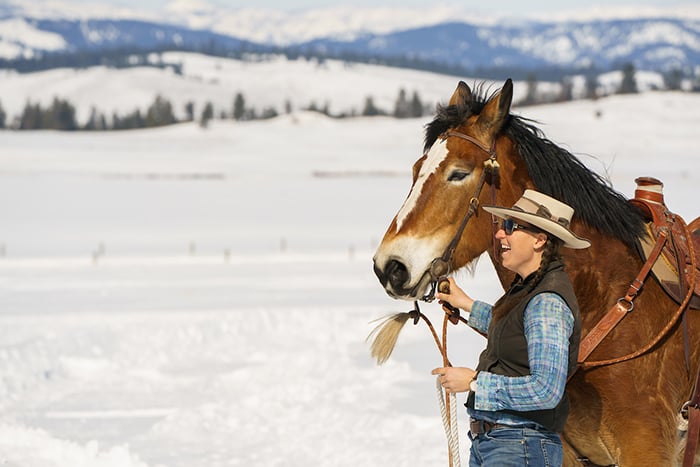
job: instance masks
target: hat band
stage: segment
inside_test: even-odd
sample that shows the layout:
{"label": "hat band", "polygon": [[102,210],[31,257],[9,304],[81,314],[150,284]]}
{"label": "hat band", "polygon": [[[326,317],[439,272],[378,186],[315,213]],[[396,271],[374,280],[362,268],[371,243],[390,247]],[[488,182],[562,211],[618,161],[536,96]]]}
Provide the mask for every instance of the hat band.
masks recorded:
{"label": "hat band", "polygon": [[569,228],[570,223],[569,219],[562,217],[557,217],[552,215],[551,212],[545,205],[537,203],[530,199],[523,196],[518,201],[514,207],[520,208],[525,212],[532,214],[533,213],[539,216],[550,220],[566,228]]}

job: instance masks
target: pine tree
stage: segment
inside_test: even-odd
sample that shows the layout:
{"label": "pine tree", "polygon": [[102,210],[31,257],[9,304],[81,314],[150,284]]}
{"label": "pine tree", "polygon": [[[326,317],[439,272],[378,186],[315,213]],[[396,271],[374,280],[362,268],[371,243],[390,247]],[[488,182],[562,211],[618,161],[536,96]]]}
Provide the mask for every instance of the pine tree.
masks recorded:
{"label": "pine tree", "polygon": [[424,110],[423,104],[419,96],[417,91],[414,91],[410,107],[410,116],[414,118],[418,118],[423,116]]}
{"label": "pine tree", "polygon": [[6,120],[7,116],[6,112],[3,107],[1,103],[0,104],[0,129],[2,129],[6,128]]}
{"label": "pine tree", "polygon": [[538,98],[537,89],[538,85],[535,73],[529,73],[526,80],[527,82],[527,91],[526,96],[523,102],[524,105],[530,105],[534,104],[538,102]]}
{"label": "pine tree", "polygon": [[245,100],[243,96],[240,92],[236,94],[234,99],[233,110],[233,118],[236,120],[242,120],[246,115]]}
{"label": "pine tree", "polygon": [[559,101],[565,102],[573,100],[573,83],[570,77],[563,77],[560,84],[561,90],[559,97]]}
{"label": "pine tree", "polygon": [[155,99],[154,103],[148,108],[145,120],[145,127],[154,127],[172,124],[177,121],[174,116],[171,103],[166,99],[159,95]]}
{"label": "pine tree", "polygon": [[586,75],[585,82],[585,98],[594,100],[598,98],[598,80],[597,75],[593,74],[594,73],[590,73]]}
{"label": "pine tree", "polygon": [[410,115],[409,110],[409,106],[406,95],[406,91],[402,88],[400,88],[398,96],[395,102],[394,111],[394,118],[408,118]]}
{"label": "pine tree", "polygon": [[192,101],[188,101],[185,105],[185,107],[186,117],[187,121],[193,121],[194,119],[194,104]]}
{"label": "pine tree", "polygon": [[213,106],[211,102],[207,102],[202,112],[200,119],[200,127],[207,128],[210,120],[214,117],[214,111]]}
{"label": "pine tree", "polygon": [[76,112],[75,107],[66,100],[55,99],[52,110],[54,122],[54,128],[65,131],[73,131],[78,129],[78,125],[76,119]]}
{"label": "pine tree", "polygon": [[39,104],[34,105],[27,101],[23,110],[20,120],[19,129],[22,130],[33,130],[42,128],[42,112],[41,108]]}
{"label": "pine tree", "polygon": [[626,63],[623,67],[622,71],[623,75],[622,80],[618,92],[620,94],[624,94],[637,93],[638,91],[635,75],[636,72],[634,64],[630,63]]}
{"label": "pine tree", "polygon": [[364,116],[376,116],[380,115],[380,111],[375,105],[372,96],[367,96],[365,102],[364,108],[362,114]]}
{"label": "pine tree", "polygon": [[663,74],[665,84],[668,90],[681,90],[681,87],[683,79],[683,71],[677,67]]}

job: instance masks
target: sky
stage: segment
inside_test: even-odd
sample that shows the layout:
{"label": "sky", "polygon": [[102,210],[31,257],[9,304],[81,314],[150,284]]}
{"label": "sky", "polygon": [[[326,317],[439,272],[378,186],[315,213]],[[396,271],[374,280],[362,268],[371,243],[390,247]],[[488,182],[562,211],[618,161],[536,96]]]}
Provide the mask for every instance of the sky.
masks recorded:
{"label": "sky", "polygon": [[[234,8],[266,8],[292,11],[335,6],[357,6],[361,7],[378,6],[401,7],[422,7],[449,4],[458,5],[465,8],[501,16],[524,16],[535,13],[552,13],[585,10],[596,8],[622,7],[629,8],[675,8],[693,4],[687,0],[579,0],[575,1],[549,0],[535,0],[525,2],[521,0],[503,0],[498,2],[470,1],[455,2],[415,0],[346,0],[342,1],[332,0],[258,0],[254,1],[248,0],[176,0],[191,3],[203,2]],[[174,0],[105,0],[100,3],[110,3],[118,6],[141,7],[152,9],[158,9],[172,2]],[[89,3],[95,0],[73,0],[78,2]]]}

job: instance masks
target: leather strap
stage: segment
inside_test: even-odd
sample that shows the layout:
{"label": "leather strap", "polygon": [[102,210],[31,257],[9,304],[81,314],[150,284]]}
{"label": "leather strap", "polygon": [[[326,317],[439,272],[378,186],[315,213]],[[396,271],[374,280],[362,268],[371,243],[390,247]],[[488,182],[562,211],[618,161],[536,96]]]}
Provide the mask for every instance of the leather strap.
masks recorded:
{"label": "leather strap", "polygon": [[584,366],[594,366],[599,362],[584,362],[593,351],[612,330],[634,307],[634,300],[641,289],[653,265],[656,261],[664,246],[668,237],[668,229],[662,229],[654,247],[647,260],[634,280],[630,285],[625,297],[619,299],[615,304],[587,335],[581,342],[579,349],[578,363]]}
{"label": "leather strap", "polygon": [[698,438],[700,435],[700,369],[696,378],[693,396],[687,406],[688,412],[688,430],[686,434],[686,445],[682,467],[693,467],[695,455],[698,443]]}

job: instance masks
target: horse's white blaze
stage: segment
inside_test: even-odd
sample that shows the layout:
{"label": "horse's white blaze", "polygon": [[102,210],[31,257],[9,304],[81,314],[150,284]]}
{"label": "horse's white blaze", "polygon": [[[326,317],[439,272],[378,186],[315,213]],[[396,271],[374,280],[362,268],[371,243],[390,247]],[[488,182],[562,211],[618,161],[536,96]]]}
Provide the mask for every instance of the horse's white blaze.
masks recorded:
{"label": "horse's white blaze", "polygon": [[418,198],[421,196],[423,187],[429,176],[435,172],[442,161],[447,157],[448,153],[446,145],[446,140],[438,140],[430,149],[413,186],[408,197],[399,211],[396,217],[396,227],[397,233],[401,228],[403,223],[416,206]]}

